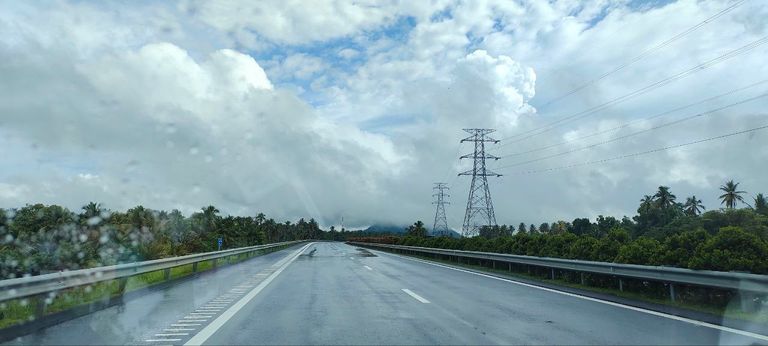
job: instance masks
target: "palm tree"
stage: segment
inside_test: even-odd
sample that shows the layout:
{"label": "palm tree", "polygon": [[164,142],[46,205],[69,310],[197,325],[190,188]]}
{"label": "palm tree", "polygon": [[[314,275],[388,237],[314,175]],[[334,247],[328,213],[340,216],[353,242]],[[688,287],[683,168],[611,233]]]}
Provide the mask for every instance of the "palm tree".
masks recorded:
{"label": "palm tree", "polygon": [[724,185],[719,188],[726,193],[718,197],[722,200],[721,204],[725,204],[727,209],[731,209],[735,208],[737,202],[744,202],[743,197],[740,195],[746,193],[745,191],[737,191],[739,183],[734,183],[734,180],[729,180]]}
{"label": "palm tree", "polygon": [[768,202],[762,193],[758,193],[754,199],[754,205],[753,207],[755,211],[759,213],[768,215]]}
{"label": "palm tree", "polygon": [[676,196],[669,191],[669,187],[665,186],[659,186],[657,193],[653,196],[658,206],[663,209],[673,206],[675,203]]}
{"label": "palm tree", "polygon": [[695,195],[687,198],[684,207],[684,211],[687,215],[694,216],[701,214],[701,211],[707,209],[702,205],[702,201],[699,199],[697,199]]}
{"label": "palm tree", "polygon": [[100,216],[102,210],[101,203],[90,202],[89,203],[81,208],[84,212],[82,214],[84,218],[90,218],[98,216]]}

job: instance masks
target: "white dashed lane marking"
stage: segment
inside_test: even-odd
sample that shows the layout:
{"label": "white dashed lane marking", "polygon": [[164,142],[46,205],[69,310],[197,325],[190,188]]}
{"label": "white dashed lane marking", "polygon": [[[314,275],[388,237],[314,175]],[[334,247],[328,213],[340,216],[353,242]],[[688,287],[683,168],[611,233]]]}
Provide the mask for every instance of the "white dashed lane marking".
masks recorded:
{"label": "white dashed lane marking", "polygon": [[428,304],[431,302],[426,299],[422,297],[408,289],[402,289],[405,293],[409,295],[418,301],[422,303]]}
{"label": "white dashed lane marking", "polygon": [[366,265],[367,266],[363,266],[368,270],[372,270],[372,268]]}

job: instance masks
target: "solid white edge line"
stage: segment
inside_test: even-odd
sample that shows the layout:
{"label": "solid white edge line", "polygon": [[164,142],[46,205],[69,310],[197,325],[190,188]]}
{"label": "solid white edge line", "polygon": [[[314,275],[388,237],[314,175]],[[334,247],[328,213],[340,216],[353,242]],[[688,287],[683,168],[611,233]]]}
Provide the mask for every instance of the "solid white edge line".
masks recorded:
{"label": "solid white edge line", "polygon": [[429,304],[431,302],[408,289],[402,289],[402,291],[403,291],[413,298],[420,302],[425,304]]}
{"label": "solid white edge line", "polygon": [[184,345],[202,345],[208,339],[230,319],[259,293],[281,273],[313,243],[309,243],[294,253],[288,256],[283,260],[277,263],[282,263],[279,269],[275,270],[270,276],[266,278],[257,286],[223,313],[186,342]]}
{"label": "solid white edge line", "polygon": [[489,278],[519,285],[586,300],[631,310],[657,316],[679,321],[699,326],[707,327],[723,331],[729,332],[762,340],[768,341],[768,336],[751,332],[705,322],[660,312],[603,300],[548,288],[516,281],[491,275],[481,273],[427,261],[389,253],[378,250],[373,250],[385,254],[426,264]]}

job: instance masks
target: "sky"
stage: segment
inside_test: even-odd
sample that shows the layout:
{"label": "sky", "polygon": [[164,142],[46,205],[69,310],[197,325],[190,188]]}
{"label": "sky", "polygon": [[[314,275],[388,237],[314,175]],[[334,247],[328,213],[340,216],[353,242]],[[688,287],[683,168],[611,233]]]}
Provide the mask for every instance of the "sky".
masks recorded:
{"label": "sky", "polygon": [[[431,226],[434,217],[433,182],[449,184],[448,226],[460,230],[468,197],[470,177],[456,175],[472,165],[458,156],[473,152],[463,128],[492,128],[499,143],[488,145],[488,153],[503,157],[487,166],[503,176],[487,178],[499,224],[537,223],[585,217],[634,215],[640,199],[665,184],[681,201],[694,194],[710,209],[721,208],[718,187],[733,178],[749,196],[768,191],[768,129],[644,155],[591,164],[582,164],[689,142],[768,125],[768,97],[754,98],[768,92],[768,44],[730,53],[768,35],[768,4],[763,1],[636,1],[617,0],[511,1],[507,0],[353,1],[103,1],[0,1],[0,209],[35,203],[59,204],[75,210],[92,200],[116,211],[139,205],[156,209],[178,209],[187,214],[213,204],[226,214],[251,215],[262,212],[278,220],[317,219],[321,225],[360,227],[376,223],[410,224],[419,219]],[[704,25],[697,24],[734,5],[738,5]]]}

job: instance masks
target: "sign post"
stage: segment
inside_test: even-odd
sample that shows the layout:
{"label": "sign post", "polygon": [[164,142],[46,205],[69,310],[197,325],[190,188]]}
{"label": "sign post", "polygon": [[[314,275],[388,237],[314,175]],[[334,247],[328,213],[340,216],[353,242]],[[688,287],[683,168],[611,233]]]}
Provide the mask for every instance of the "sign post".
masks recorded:
{"label": "sign post", "polygon": [[223,238],[221,237],[220,236],[217,240],[218,247],[218,251],[221,251],[221,249],[223,242]]}

